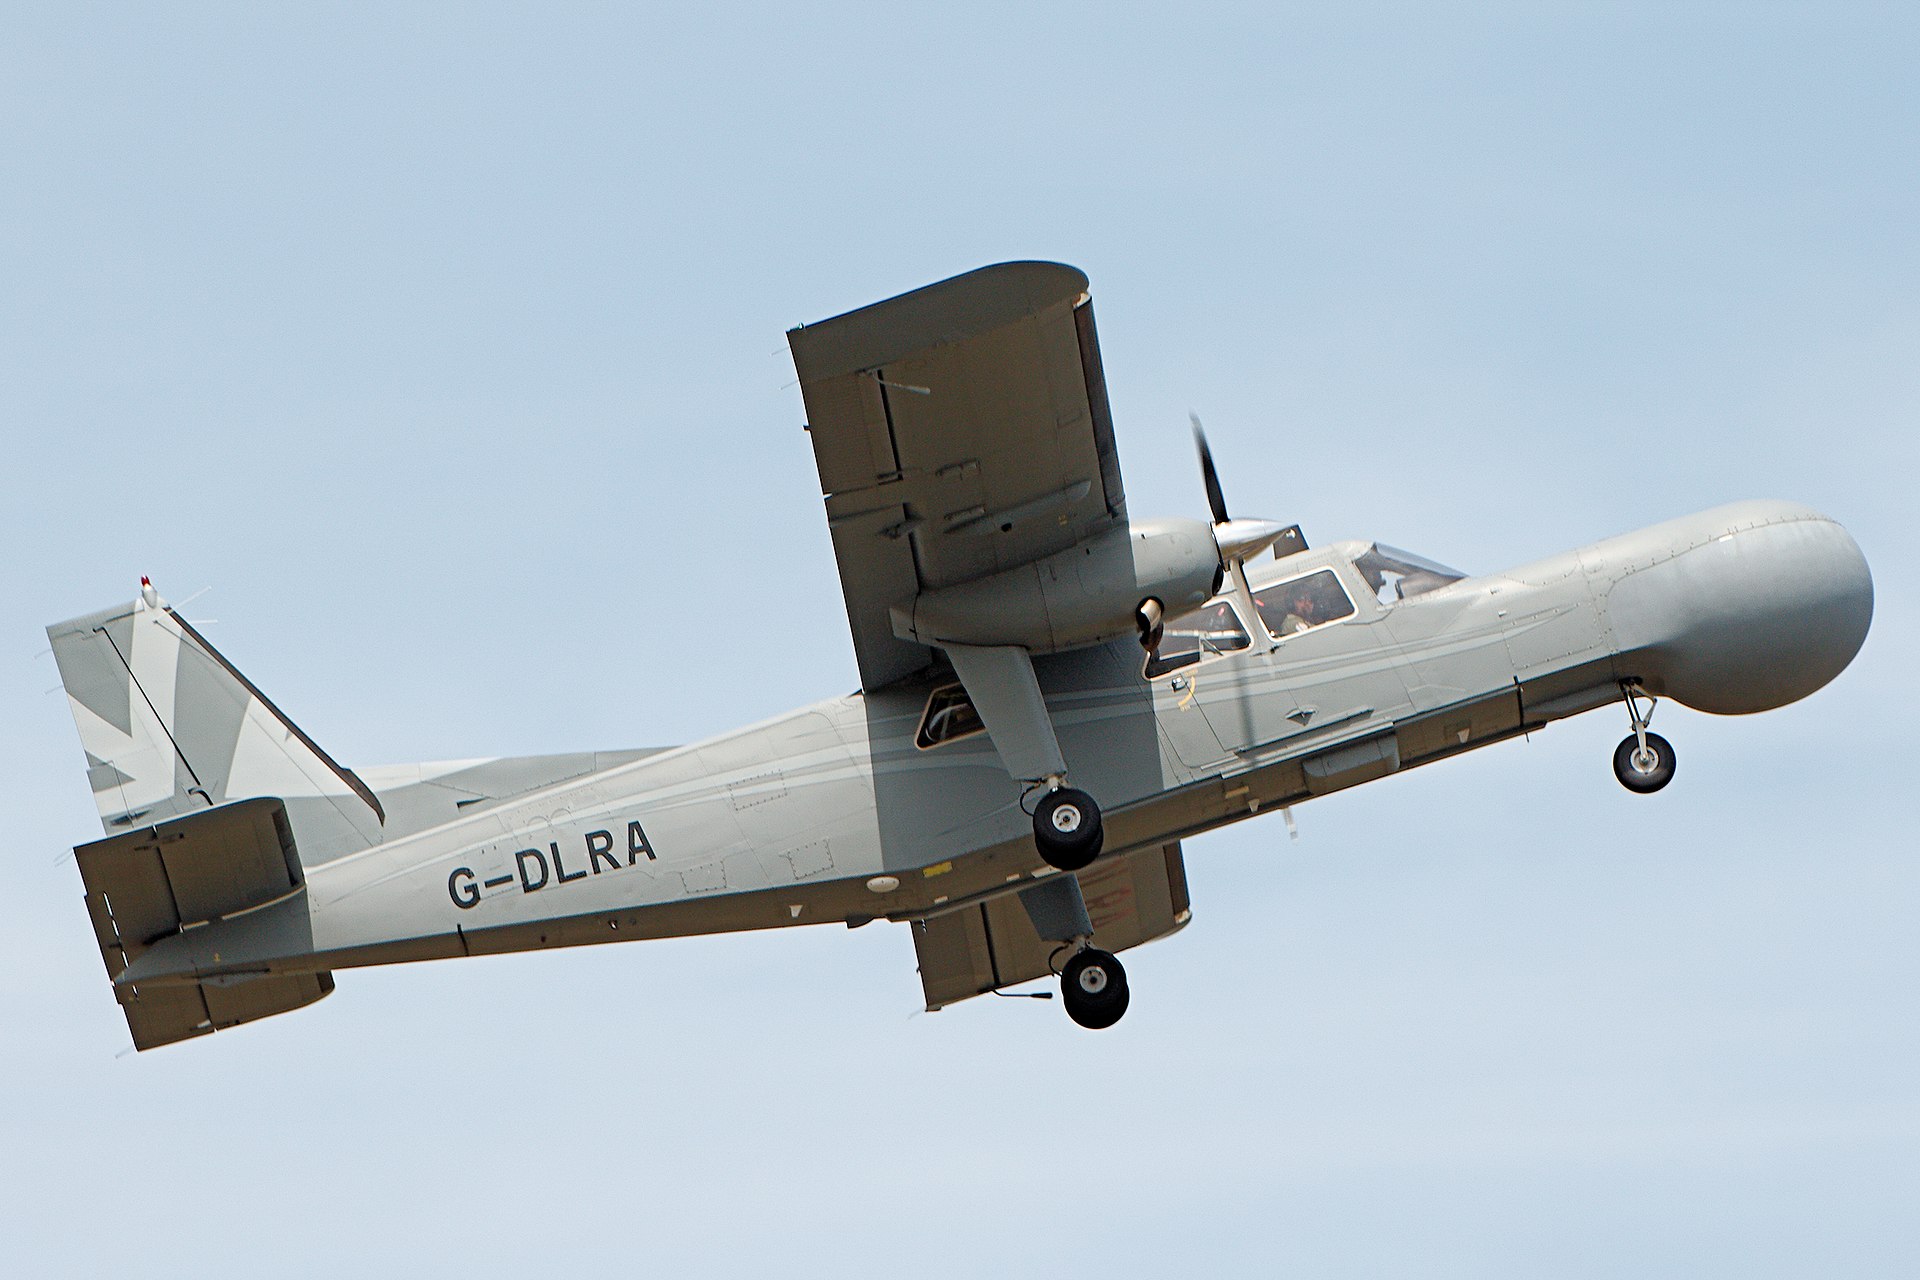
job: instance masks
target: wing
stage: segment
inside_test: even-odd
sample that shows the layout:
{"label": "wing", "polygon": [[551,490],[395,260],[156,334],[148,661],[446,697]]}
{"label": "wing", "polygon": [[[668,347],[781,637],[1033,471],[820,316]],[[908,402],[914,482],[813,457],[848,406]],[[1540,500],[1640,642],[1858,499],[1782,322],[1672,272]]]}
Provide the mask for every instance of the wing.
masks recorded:
{"label": "wing", "polygon": [[788,334],[801,386],[864,689],[876,689],[929,665],[931,650],[895,636],[889,611],[922,590],[945,587],[1042,558],[1124,520],[1124,499],[1086,278],[1073,267],[1021,261],[986,267]]}
{"label": "wing", "polygon": [[[912,926],[926,1006],[930,1011],[982,994],[1051,975],[1051,959],[1061,944],[1042,940],[1017,895],[1008,894],[961,910],[915,922]],[[1095,945],[1115,953],[1173,933],[1191,918],[1181,845],[1174,843],[1103,860],[1077,873]]]}

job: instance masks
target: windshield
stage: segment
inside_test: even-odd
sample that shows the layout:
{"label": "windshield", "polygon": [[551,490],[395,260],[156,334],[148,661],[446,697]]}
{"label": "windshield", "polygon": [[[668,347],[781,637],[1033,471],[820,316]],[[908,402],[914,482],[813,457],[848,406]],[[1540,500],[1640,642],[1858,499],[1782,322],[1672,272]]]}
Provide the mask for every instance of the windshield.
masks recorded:
{"label": "windshield", "polygon": [[1376,543],[1355,560],[1355,565],[1381,604],[1386,605],[1432,591],[1468,576],[1462,572],[1388,545]]}

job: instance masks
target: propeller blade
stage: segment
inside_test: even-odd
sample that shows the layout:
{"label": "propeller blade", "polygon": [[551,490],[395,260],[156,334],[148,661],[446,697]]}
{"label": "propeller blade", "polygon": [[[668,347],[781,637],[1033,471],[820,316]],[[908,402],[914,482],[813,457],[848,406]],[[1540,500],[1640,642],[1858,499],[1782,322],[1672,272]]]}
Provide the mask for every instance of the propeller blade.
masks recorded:
{"label": "propeller blade", "polygon": [[1207,440],[1197,414],[1189,413],[1201,465],[1206,492],[1212,517],[1216,524],[1224,523],[1229,520],[1225,499]]}

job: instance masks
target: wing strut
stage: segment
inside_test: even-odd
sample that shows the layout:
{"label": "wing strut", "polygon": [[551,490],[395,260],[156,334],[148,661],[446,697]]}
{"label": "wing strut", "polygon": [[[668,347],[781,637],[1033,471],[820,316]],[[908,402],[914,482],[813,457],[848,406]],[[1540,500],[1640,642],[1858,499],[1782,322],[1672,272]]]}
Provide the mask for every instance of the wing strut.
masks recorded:
{"label": "wing strut", "polygon": [[1010,775],[1017,780],[1044,786],[1045,792],[1031,812],[1037,851],[1049,865],[1070,872],[1089,865],[1100,853],[1105,836],[1098,804],[1085,792],[1066,786],[1066,765],[1033,669],[1031,653],[1021,646],[973,646],[950,644],[942,645]]}
{"label": "wing strut", "polygon": [[1066,773],[1066,766],[1035,675],[1029,650],[1016,646],[987,647],[946,644],[945,651],[1007,769],[1015,779],[1026,782],[1047,782],[1056,786]]}

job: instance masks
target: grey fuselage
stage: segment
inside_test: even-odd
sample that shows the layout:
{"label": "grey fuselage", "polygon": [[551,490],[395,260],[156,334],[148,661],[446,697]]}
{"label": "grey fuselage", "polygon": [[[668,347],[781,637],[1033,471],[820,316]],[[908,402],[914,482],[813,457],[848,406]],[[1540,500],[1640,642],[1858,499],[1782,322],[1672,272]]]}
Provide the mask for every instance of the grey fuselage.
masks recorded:
{"label": "grey fuselage", "polygon": [[[1102,803],[1108,856],[1166,842],[1475,747],[1620,699],[1623,680],[1709,713],[1744,714],[1787,704],[1828,683],[1856,654],[1871,620],[1872,586],[1861,552],[1840,525],[1793,503],[1749,502],[1725,506],[1385,605],[1358,575],[1352,543],[1305,551],[1254,571],[1254,588],[1317,567],[1336,572],[1356,606],[1351,617],[1277,642],[1219,655],[1149,682],[1132,640],[1037,659],[1035,666],[1074,782]],[[392,822],[381,844],[305,866],[305,893],[271,907],[165,938],[135,960],[120,982],[294,972],[589,943],[806,924],[918,919],[1017,888],[1043,872],[1020,791],[984,733],[921,749],[915,738],[931,690],[951,680],[931,676],[810,706],[697,744],[634,758],[474,810]]]}

